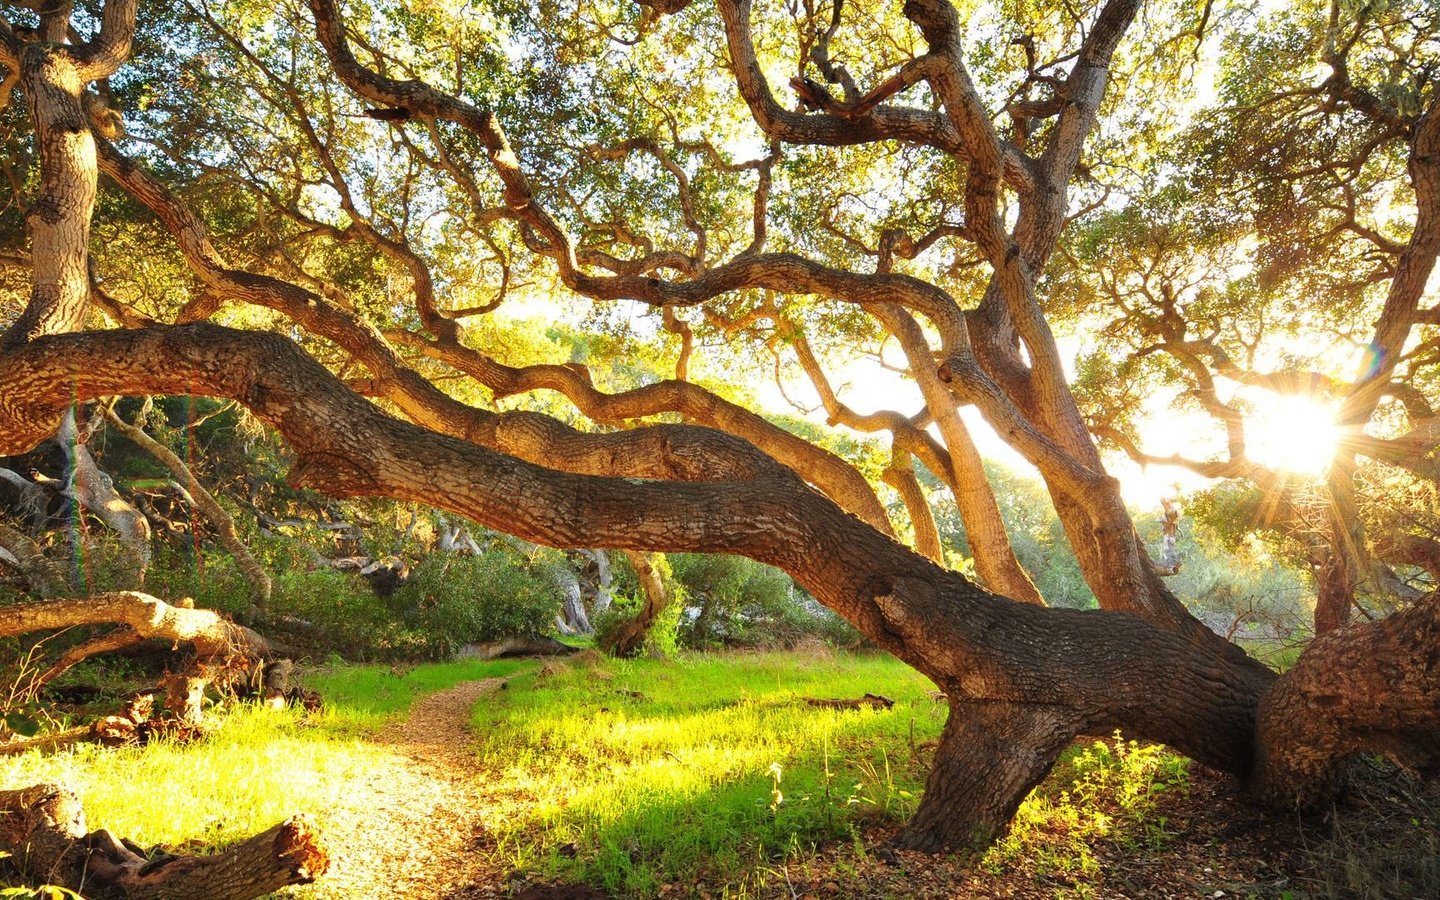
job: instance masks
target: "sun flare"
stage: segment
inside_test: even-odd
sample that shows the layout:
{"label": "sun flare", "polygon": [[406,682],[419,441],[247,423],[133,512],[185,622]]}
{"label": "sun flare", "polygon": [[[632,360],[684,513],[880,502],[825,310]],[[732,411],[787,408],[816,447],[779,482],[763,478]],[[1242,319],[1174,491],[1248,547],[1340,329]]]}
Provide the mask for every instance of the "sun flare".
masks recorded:
{"label": "sun flare", "polygon": [[1304,396],[1280,396],[1264,394],[1254,398],[1251,403],[1252,410],[1245,418],[1247,450],[1250,457],[1256,462],[1274,469],[1295,474],[1313,476],[1322,474],[1328,469],[1338,442],[1338,429],[1334,421],[1335,408],[1312,397]]}

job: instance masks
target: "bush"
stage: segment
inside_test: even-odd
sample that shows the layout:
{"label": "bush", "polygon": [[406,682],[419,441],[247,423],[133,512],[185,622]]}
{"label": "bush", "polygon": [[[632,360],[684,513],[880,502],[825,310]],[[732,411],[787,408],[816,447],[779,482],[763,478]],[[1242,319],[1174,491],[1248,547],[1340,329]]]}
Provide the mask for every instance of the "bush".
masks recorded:
{"label": "bush", "polygon": [[410,582],[398,590],[389,602],[392,610],[424,634],[432,649],[447,654],[465,643],[490,641],[509,636],[541,633],[548,629],[562,601],[552,580],[501,549],[492,549],[478,557],[430,557],[412,571]]}
{"label": "bush", "polygon": [[270,608],[272,617],[297,619],[310,625],[298,636],[303,643],[325,650],[334,650],[347,657],[358,659],[396,658],[431,655],[424,636],[416,634],[377,597],[362,577],[333,570],[322,569],[306,573],[286,573],[276,577]]}
{"label": "bush", "polygon": [[862,638],[849,624],[809,596],[782,571],[742,557],[701,554],[671,554],[670,559],[675,578],[690,596],[690,606],[680,618],[678,640],[682,646],[701,649],[720,645],[769,648],[790,647],[807,639],[818,639],[841,645],[857,645]]}
{"label": "bush", "polygon": [[235,614],[244,612],[248,608],[253,587],[236,566],[233,557],[224,551],[210,550],[201,554],[198,565],[193,554],[162,546],[157,550],[147,573],[145,591],[171,602],[184,597],[193,598],[197,607]]}

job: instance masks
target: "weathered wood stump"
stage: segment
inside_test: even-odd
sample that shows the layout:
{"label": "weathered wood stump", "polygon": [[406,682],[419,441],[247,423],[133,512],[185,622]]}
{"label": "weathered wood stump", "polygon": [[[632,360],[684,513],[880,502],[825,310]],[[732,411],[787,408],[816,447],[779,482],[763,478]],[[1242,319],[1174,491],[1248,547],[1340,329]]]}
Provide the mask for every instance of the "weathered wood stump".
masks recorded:
{"label": "weathered wood stump", "polygon": [[28,882],[63,886],[94,898],[194,900],[252,900],[293,884],[308,884],[328,870],[329,858],[317,829],[303,816],[292,817],[217,854],[201,856],[147,855],[141,848],[104,830],[88,832],[82,805],[74,793],[54,784],[40,784],[18,790],[0,791],[0,848]]}

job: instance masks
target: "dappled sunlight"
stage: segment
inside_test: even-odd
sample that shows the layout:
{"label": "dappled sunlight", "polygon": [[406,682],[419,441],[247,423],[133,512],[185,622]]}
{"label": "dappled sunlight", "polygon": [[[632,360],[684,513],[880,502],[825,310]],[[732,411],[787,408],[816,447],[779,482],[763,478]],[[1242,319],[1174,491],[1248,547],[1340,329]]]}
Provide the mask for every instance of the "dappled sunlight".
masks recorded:
{"label": "dappled sunlight", "polygon": [[[905,747],[937,736],[946,708],[928,698],[929,681],[884,656],[818,661],[796,667],[793,655],[759,654],[668,663],[644,660],[577,666],[545,675],[475,709],[481,769],[491,774],[489,818],[508,863],[603,882],[609,889],[627,893],[653,891],[658,878],[688,878],[720,857],[738,860],[767,859],[840,836],[861,817],[879,814],[892,823],[913,809],[924,775],[924,762]],[[804,705],[802,697],[851,697],[880,689],[897,702],[892,710],[835,711]]]}
{"label": "dappled sunlight", "polygon": [[61,783],[81,795],[91,827],[108,828],[142,845],[182,846],[196,842],[205,847],[221,846],[260,831],[300,810],[335,810],[345,807],[355,785],[384,767],[386,754],[347,732],[307,722],[300,711],[246,705],[222,715],[209,738],[189,745],[160,740],[141,747],[106,748],[88,744],[50,755],[30,754],[0,759],[0,790],[41,782]]}

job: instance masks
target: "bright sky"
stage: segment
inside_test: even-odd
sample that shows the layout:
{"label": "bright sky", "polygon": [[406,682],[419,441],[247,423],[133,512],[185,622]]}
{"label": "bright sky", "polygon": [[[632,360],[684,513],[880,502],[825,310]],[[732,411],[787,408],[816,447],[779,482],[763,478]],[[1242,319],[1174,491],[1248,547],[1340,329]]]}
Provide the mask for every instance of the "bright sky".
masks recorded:
{"label": "bright sky", "polygon": [[[910,380],[868,358],[856,361],[842,374],[832,375],[838,398],[861,414],[886,409],[912,414],[924,405],[918,388]],[[1110,473],[1121,479],[1125,501],[1137,507],[1159,509],[1161,497],[1171,494],[1177,481],[1185,491],[1205,485],[1206,480],[1185,469],[1168,466],[1153,466],[1144,469],[1122,456],[1106,460]],[[1165,409],[1168,401],[1157,401],[1151,427],[1146,429],[1147,441],[1154,436],[1152,454],[1195,453],[1198,445],[1194,439],[1203,429],[1213,434],[1213,423],[1201,416],[1176,428],[1176,414]],[[962,408],[961,415],[982,457],[1038,479],[1040,473],[1018,452],[1008,445],[973,406]],[[787,386],[784,394],[771,382],[758,392],[762,407],[779,412],[794,413],[794,409],[785,398],[786,393],[795,402],[816,408],[809,417],[818,422],[826,420],[818,396],[805,379]],[[1061,341],[1068,370],[1077,348],[1075,341]]]}
{"label": "bright sky", "polygon": [[[890,409],[910,416],[923,407],[922,395],[912,381],[867,356],[831,371],[832,382],[840,400],[861,414]],[[1171,408],[1171,395],[1152,397],[1141,431],[1143,449],[1156,456],[1179,454],[1198,459],[1209,458],[1223,449],[1223,436],[1214,420],[1199,413],[1178,413]],[[1182,492],[1198,489],[1209,482],[1185,468],[1170,466],[1142,467],[1117,453],[1106,459],[1108,472],[1120,479],[1126,502],[1139,509],[1160,509],[1162,497],[1174,495],[1177,483]],[[753,385],[761,410],[784,415],[803,415],[820,424],[827,418],[808,379],[796,370],[783,391],[768,377]],[[552,298],[516,294],[494,314],[499,318],[517,321],[562,321],[577,327],[584,314],[583,301],[557,302]],[[964,407],[960,413],[982,456],[1039,479],[1038,471],[998,435],[975,407]],[[1263,452],[1266,436],[1279,454],[1294,446],[1294,435],[1307,426],[1286,409],[1266,417],[1277,425],[1252,436],[1253,449]],[[1077,339],[1063,339],[1059,342],[1068,375],[1073,376],[1073,360],[1081,345]],[[633,315],[640,334],[655,329],[638,306]],[[1312,439],[1310,445],[1324,451],[1323,443]],[[809,412],[798,411],[791,401],[807,408]]]}

